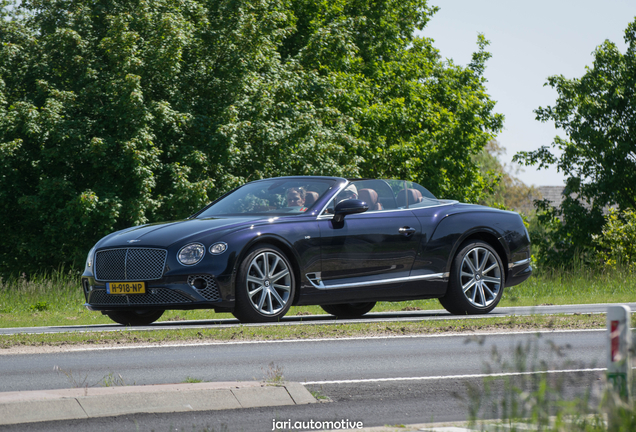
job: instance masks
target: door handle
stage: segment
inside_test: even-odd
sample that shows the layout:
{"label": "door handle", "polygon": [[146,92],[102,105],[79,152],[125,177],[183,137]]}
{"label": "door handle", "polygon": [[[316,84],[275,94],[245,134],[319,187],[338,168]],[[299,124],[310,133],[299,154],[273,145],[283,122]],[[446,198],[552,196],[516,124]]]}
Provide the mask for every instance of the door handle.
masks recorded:
{"label": "door handle", "polygon": [[402,227],[398,230],[400,234],[405,234],[403,235],[409,236],[416,232],[416,229],[411,227]]}

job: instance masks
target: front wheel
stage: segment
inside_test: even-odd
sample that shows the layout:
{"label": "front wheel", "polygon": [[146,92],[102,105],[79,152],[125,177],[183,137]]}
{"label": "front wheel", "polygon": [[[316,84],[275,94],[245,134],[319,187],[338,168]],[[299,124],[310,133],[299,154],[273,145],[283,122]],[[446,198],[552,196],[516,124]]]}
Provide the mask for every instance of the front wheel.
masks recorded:
{"label": "front wheel", "polygon": [[117,323],[128,326],[139,326],[148,325],[159,319],[163,314],[165,310],[135,310],[131,311],[125,311],[107,312],[106,314],[109,318]]}
{"label": "front wheel", "polygon": [[275,246],[264,245],[256,247],[250,251],[240,265],[236,285],[236,306],[232,314],[242,322],[271,322],[280,320],[287,312],[292,304],[295,291],[295,279],[292,265],[284,253]]}
{"label": "front wheel", "polygon": [[377,302],[366,302],[362,303],[349,303],[343,304],[321,305],[320,307],[326,312],[339,318],[357,318],[362,316],[372,310],[376,303]]}
{"label": "front wheel", "polygon": [[450,280],[446,295],[439,299],[443,307],[453,314],[484,314],[494,310],[503,295],[505,274],[502,262],[496,251],[487,243],[480,241],[470,241],[461,246],[451,265]]}

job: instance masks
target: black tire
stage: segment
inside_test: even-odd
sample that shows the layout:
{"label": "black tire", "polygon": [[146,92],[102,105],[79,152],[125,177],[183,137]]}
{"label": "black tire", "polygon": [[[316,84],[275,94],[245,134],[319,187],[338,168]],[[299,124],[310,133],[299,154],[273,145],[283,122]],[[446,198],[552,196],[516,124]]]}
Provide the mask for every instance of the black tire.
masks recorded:
{"label": "black tire", "polygon": [[139,326],[148,325],[159,319],[165,311],[163,310],[134,310],[132,311],[125,311],[107,312],[108,317],[117,323],[128,326]]}
{"label": "black tire", "polygon": [[295,275],[290,261],[280,249],[272,245],[258,245],[249,251],[239,266],[236,284],[236,303],[233,315],[242,322],[272,322],[279,321],[288,311],[292,304],[295,293]]}
{"label": "black tire", "polygon": [[339,318],[357,318],[362,316],[371,311],[376,304],[376,302],[366,302],[362,303],[349,303],[341,304],[321,305],[320,307],[326,312]]}
{"label": "black tire", "polygon": [[471,314],[484,314],[493,310],[499,302],[503,293],[505,282],[505,270],[501,260],[494,248],[482,241],[468,241],[461,246],[452,263],[451,267],[449,284],[446,295],[439,300],[443,307],[452,314],[462,315]]}

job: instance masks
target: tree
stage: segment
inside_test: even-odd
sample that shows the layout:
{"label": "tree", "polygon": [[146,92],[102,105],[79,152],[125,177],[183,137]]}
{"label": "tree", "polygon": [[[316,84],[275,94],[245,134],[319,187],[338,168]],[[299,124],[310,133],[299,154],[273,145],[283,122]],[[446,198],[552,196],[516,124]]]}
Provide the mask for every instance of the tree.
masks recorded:
{"label": "tree", "polygon": [[515,175],[506,164],[502,164],[499,158],[505,152],[505,148],[500,145],[498,141],[492,139],[475,158],[476,163],[480,166],[484,178],[489,179],[490,183],[485,195],[480,201],[480,204],[495,207],[510,209],[521,213],[528,216],[534,213],[533,200],[540,195],[536,187],[532,186],[528,186],[519,179]]}
{"label": "tree", "polygon": [[430,40],[412,36],[436,11],[423,0],[346,1],[222,0],[2,0],[0,28],[0,225],[4,234],[0,251],[0,274],[49,269],[65,264],[81,267],[89,247],[104,234],[133,225],[186,217],[206,203],[245,181],[272,176],[299,174],[400,177],[425,183],[433,192],[446,197],[475,201],[483,194],[483,180],[472,159],[502,126],[502,117],[493,112],[494,104],[485,92],[486,41],[482,36],[472,62],[467,68],[441,61]]}
{"label": "tree", "polygon": [[[265,141],[264,149],[287,136],[297,143],[300,135],[308,138],[309,142],[284,146],[284,154],[297,156],[298,163],[284,166],[279,158],[266,159],[275,173],[344,173],[348,176],[402,178],[423,183],[436,195],[475,203],[483,195],[486,182],[472,159],[502,127],[504,117],[493,112],[495,103],[487,96],[483,71],[490,54],[485,51],[488,43],[481,34],[478,39],[478,49],[467,68],[442,61],[431,40],[413,36],[415,30],[422,29],[437,9],[429,7],[422,0],[370,2],[345,1],[323,2],[305,0],[292,3],[291,7],[297,24],[278,49],[287,69],[304,70],[303,89],[290,99],[289,90],[297,81],[277,87],[266,78],[267,91],[256,91],[235,110],[239,114],[231,121],[231,140],[238,147],[248,140]],[[315,118],[304,113],[307,107],[326,113],[325,121],[311,125],[329,128],[313,134],[291,133],[300,124],[296,118]],[[329,145],[340,143],[341,159],[334,158],[332,167],[317,159],[316,136],[329,137]],[[306,160],[317,160],[315,165],[304,165]],[[301,105],[295,104],[301,94]]]}
{"label": "tree", "polygon": [[[544,146],[535,151],[518,153],[514,159],[528,165],[537,165],[540,169],[556,163],[558,170],[566,175],[565,199],[560,208],[555,210],[549,209],[545,203],[540,204],[545,216],[545,222],[554,221],[555,217],[560,217],[564,223],[556,224],[549,230],[546,261],[562,264],[585,255],[593,247],[592,236],[600,234],[604,222],[603,207],[615,204],[622,210],[636,207],[636,88],[636,20],[629,24],[625,32],[625,41],[628,46],[626,53],[621,53],[613,42],[606,41],[594,50],[594,63],[581,78],[568,79],[561,75],[549,77],[546,83],[557,91],[558,97],[555,105],[536,109],[537,120],[544,122],[554,121],[556,127],[564,129],[569,139],[557,136],[550,147]],[[555,155],[549,148],[560,150],[560,155]]]}

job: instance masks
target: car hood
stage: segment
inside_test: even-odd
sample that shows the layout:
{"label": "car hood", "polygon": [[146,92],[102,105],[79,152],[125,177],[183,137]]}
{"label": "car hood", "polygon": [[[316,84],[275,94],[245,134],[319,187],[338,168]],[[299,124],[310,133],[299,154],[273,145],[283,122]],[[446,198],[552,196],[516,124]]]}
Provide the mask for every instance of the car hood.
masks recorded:
{"label": "car hood", "polygon": [[263,220],[263,218],[256,219],[252,217],[234,217],[230,218],[212,218],[183,220],[150,224],[130,228],[116,232],[104,238],[97,244],[97,248],[131,246],[142,246],[167,247],[178,242],[186,242],[190,240],[200,240],[205,236],[222,233],[229,229],[236,229],[246,225],[249,226]]}

